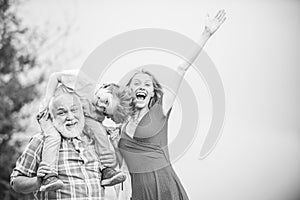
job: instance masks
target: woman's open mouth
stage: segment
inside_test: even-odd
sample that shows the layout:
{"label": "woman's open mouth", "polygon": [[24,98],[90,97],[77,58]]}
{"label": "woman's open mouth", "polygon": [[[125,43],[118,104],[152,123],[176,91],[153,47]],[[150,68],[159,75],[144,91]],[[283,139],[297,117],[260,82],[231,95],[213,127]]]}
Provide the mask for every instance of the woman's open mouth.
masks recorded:
{"label": "woman's open mouth", "polygon": [[139,100],[145,100],[146,96],[147,98],[148,93],[145,91],[137,91],[136,94],[136,99]]}

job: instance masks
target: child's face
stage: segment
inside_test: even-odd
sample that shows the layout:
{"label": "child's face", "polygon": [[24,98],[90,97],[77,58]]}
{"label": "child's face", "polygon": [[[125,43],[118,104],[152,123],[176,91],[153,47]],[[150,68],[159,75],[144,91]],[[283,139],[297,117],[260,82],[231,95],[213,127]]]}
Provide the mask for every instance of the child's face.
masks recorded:
{"label": "child's face", "polygon": [[95,106],[98,111],[107,115],[112,115],[117,106],[119,102],[117,98],[107,89],[103,88],[100,88],[95,95],[96,97],[96,99]]}

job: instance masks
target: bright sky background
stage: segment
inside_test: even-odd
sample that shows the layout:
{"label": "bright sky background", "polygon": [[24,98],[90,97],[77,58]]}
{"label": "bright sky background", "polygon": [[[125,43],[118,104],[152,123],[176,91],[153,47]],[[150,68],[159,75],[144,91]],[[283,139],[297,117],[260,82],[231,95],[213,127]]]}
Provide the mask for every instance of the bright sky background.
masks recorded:
{"label": "bright sky background", "polygon": [[[225,2],[220,0],[186,1],[120,1],[88,0],[82,1],[60,0],[32,0],[25,4],[20,13],[24,18],[25,23],[46,30],[48,34],[55,33],[61,27],[71,26],[69,35],[53,49],[52,53],[61,52],[62,59],[55,70],[79,68],[91,52],[103,42],[120,33],[141,28],[159,28],[172,30],[185,35],[193,40],[197,41],[203,28],[205,15],[209,13],[214,16],[218,9],[224,8],[227,12],[227,20],[221,28],[206,45],[205,50],[214,62],[223,81],[226,98],[226,119],[222,137],[211,155],[202,161],[197,159],[210,122],[211,108],[210,96],[201,77],[196,76],[192,68],[185,77],[197,96],[199,116],[199,134],[188,151],[173,164],[191,199],[217,200],[221,199],[258,200],[295,200],[299,195],[298,189],[300,185],[300,131],[299,122],[300,112],[298,104],[300,100],[299,88],[300,44],[300,2],[295,0],[230,0]],[[158,63],[175,69],[180,59],[170,54],[152,51],[141,51],[123,57],[112,66],[103,80],[116,82],[129,70],[144,64]],[[170,121],[170,140],[176,137],[176,132],[180,126],[181,118],[181,109],[180,102],[176,102]],[[120,70],[120,66],[127,66]]]}

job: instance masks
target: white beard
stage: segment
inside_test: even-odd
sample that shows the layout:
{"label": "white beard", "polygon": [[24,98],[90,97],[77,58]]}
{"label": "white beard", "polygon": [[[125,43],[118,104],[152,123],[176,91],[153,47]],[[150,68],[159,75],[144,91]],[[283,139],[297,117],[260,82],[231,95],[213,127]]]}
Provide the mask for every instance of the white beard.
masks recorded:
{"label": "white beard", "polygon": [[62,136],[66,138],[70,138],[79,137],[82,133],[84,126],[84,120],[85,119],[81,120],[75,125],[76,126],[70,129],[72,130],[68,130],[65,124],[60,124],[55,120],[53,121],[53,125]]}

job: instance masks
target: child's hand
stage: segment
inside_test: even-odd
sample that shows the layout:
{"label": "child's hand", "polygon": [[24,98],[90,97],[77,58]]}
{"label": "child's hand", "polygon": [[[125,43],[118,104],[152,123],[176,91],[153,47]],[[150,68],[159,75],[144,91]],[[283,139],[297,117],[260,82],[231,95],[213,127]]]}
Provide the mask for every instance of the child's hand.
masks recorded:
{"label": "child's hand", "polygon": [[45,133],[50,131],[53,130],[54,127],[51,120],[49,111],[47,110],[49,109],[46,109],[44,110],[37,115],[37,120],[43,132]]}
{"label": "child's hand", "polygon": [[43,111],[48,109],[49,105],[49,101],[51,100],[47,100],[50,98],[46,98],[44,99],[43,99],[40,105],[39,109],[39,113],[43,112]]}
{"label": "child's hand", "polygon": [[39,167],[37,171],[37,177],[42,178],[46,175],[52,173],[51,169],[49,165],[43,162],[39,165]]}
{"label": "child's hand", "polygon": [[106,127],[107,134],[114,138],[118,135],[120,135],[120,128],[118,127]]}
{"label": "child's hand", "polygon": [[110,136],[110,140],[115,150],[116,149],[118,148],[118,144],[120,139],[120,128],[107,127],[109,128],[106,129],[108,133]]}

